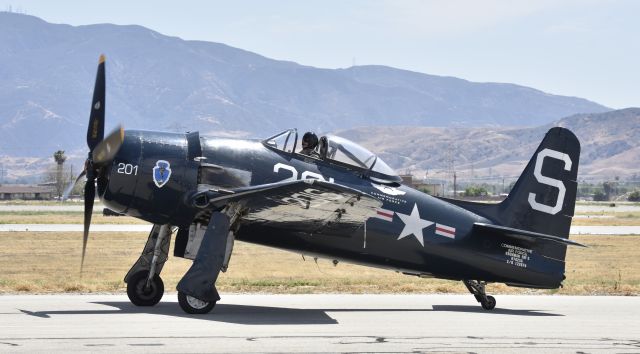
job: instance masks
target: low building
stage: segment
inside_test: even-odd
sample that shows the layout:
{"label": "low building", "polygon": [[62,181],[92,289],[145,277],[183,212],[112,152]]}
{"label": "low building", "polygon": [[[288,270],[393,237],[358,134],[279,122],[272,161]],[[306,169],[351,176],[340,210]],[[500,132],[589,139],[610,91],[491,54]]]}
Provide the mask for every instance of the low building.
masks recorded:
{"label": "low building", "polygon": [[42,200],[53,199],[56,194],[56,188],[52,186],[30,185],[21,185],[5,184],[0,186],[0,200]]}
{"label": "low building", "polygon": [[427,183],[426,180],[421,181],[414,178],[414,176],[409,174],[400,175],[403,184],[434,196],[444,196],[444,183]]}
{"label": "low building", "polygon": [[402,180],[402,184],[404,184],[408,186],[413,187],[413,175],[407,174],[403,174],[405,175],[400,175],[400,176]]}

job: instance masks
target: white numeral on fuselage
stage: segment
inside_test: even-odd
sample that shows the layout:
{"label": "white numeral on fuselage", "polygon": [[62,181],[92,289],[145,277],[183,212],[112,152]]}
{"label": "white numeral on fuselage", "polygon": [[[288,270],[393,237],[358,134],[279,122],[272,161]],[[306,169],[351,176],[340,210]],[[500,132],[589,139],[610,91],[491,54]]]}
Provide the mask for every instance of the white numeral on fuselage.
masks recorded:
{"label": "white numeral on fuselage", "polygon": [[[291,172],[291,177],[281,180],[281,182],[290,181],[295,181],[299,179],[315,179],[323,181],[327,181],[323,176],[317,173],[309,171],[305,171],[300,175],[295,167],[281,163],[274,164],[273,171],[275,173],[279,173],[280,170],[286,170]],[[335,181],[331,176],[328,181],[332,183]]]}
{"label": "white numeral on fuselage", "polygon": [[534,170],[534,176],[539,183],[558,188],[558,196],[554,206],[547,205],[536,202],[536,194],[529,192],[528,201],[531,207],[535,210],[549,214],[554,215],[561,211],[563,206],[566,190],[564,183],[560,180],[544,176],[541,171],[546,157],[562,160],[564,163],[564,170],[570,171],[572,166],[572,161],[568,155],[557,151],[546,148],[538,153]]}
{"label": "white numeral on fuselage", "polygon": [[133,175],[137,175],[138,169],[138,165],[119,163],[118,165],[117,174]]}

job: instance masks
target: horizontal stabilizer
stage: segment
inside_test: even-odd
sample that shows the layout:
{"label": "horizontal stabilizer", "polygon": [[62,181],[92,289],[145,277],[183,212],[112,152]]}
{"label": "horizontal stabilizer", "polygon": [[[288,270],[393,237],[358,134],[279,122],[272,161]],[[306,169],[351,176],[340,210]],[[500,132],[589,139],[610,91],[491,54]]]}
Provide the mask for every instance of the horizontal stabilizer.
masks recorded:
{"label": "horizontal stabilizer", "polygon": [[481,232],[487,232],[521,240],[532,242],[552,242],[567,245],[584,247],[588,247],[582,244],[565,238],[519,229],[504,226],[482,223],[474,223],[474,229],[475,229]]}

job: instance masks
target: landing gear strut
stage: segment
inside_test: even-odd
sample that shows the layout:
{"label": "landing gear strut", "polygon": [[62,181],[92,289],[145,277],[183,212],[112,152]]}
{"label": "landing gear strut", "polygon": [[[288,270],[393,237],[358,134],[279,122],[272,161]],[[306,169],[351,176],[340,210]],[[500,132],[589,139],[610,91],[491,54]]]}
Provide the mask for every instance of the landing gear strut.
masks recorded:
{"label": "landing gear strut", "polygon": [[219,212],[213,212],[195,258],[191,267],[177,285],[179,304],[184,311],[191,314],[205,314],[211,311],[220,297],[215,286],[219,273],[226,271],[233,245],[233,239],[232,226],[238,217],[240,210],[240,205],[231,205]]}
{"label": "landing gear strut", "polygon": [[496,305],[496,301],[494,297],[486,295],[485,288],[486,282],[470,280],[464,280],[463,282],[471,294],[473,294],[477,301],[481,304],[482,308],[486,310],[490,310],[494,309]]}
{"label": "landing gear strut", "polygon": [[154,225],[149,236],[148,240],[140,257],[124,278],[127,285],[127,294],[131,302],[137,306],[155,306],[161,299],[164,292],[164,285],[162,280],[159,275],[168,257],[168,253],[171,236],[171,225]]}

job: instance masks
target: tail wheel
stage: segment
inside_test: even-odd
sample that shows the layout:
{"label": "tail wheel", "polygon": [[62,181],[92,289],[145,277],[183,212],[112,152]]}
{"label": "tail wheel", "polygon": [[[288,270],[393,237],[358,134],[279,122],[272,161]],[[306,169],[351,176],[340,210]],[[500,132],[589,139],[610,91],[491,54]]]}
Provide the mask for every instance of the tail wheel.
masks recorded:
{"label": "tail wheel", "polygon": [[180,306],[186,313],[193,314],[205,314],[210,312],[216,305],[216,301],[207,301],[201,300],[178,291],[178,301]]}
{"label": "tail wheel", "polygon": [[496,305],[496,301],[494,297],[492,296],[487,296],[485,301],[482,301],[481,304],[482,308],[486,310],[492,310],[494,309]]}
{"label": "tail wheel", "polygon": [[161,299],[164,292],[164,285],[162,280],[157,274],[153,277],[149,286],[147,288],[146,284],[149,272],[145,270],[146,271],[140,271],[132,275],[127,282],[127,295],[132,303],[137,306],[155,306]]}

